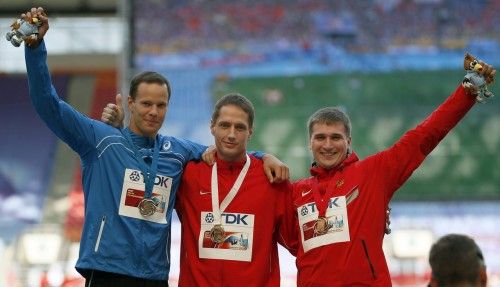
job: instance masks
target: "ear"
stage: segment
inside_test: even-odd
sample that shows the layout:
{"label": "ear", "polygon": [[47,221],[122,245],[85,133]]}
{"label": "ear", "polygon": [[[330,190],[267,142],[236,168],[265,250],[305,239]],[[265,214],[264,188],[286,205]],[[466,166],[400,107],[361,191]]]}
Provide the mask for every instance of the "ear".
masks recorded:
{"label": "ear", "polygon": [[435,277],[431,277],[429,284],[426,286],[431,287],[439,287],[439,286],[438,282],[433,278]]}
{"label": "ear", "polygon": [[132,106],[134,102],[133,98],[130,96],[128,96],[128,107],[130,112],[132,112]]}
{"label": "ear", "polygon": [[252,135],[253,133],[253,128],[249,128],[249,140]]}
{"label": "ear", "polygon": [[480,275],[479,273],[480,281],[481,285],[479,286],[486,287],[487,285],[487,277],[486,266],[482,266],[480,270]]}
{"label": "ear", "polygon": [[210,130],[212,135],[215,136],[215,123],[212,121],[210,125]]}

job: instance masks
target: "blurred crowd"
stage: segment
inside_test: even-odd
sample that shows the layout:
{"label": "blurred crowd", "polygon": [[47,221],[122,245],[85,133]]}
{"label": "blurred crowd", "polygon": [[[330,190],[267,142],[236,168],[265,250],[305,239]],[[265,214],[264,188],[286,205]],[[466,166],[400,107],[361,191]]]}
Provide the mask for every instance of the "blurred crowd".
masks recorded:
{"label": "blurred crowd", "polygon": [[495,29],[500,23],[500,0],[479,0],[475,1],[459,0],[378,0],[357,1],[343,0],[334,1],[318,0],[226,1],[220,0],[196,0],[180,1],[148,0],[146,1],[134,1],[134,31],[136,52],[157,54],[187,52],[194,52],[202,50],[250,50],[255,47],[274,48],[299,47],[306,50],[322,45],[332,45],[350,52],[385,52],[403,47],[414,47],[446,49],[459,49],[479,39],[491,39],[496,42],[500,41],[500,36]]}

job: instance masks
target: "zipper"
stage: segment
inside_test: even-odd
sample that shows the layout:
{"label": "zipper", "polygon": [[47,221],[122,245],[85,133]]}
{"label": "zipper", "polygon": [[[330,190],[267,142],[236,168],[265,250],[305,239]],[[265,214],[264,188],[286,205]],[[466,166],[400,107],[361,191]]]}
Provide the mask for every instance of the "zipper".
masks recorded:
{"label": "zipper", "polygon": [[[167,233],[167,237],[166,252],[167,262],[170,266],[170,250],[168,242],[170,242],[170,232]],[[171,242],[170,245],[171,247]]]}
{"label": "zipper", "polygon": [[103,216],[101,220],[99,231],[97,239],[94,250],[94,252],[96,252],[98,251],[101,239],[103,230],[105,225],[106,220],[106,216]]}
{"label": "zipper", "polygon": [[365,254],[367,260],[369,264],[370,269],[372,274],[373,279],[377,279],[376,273],[373,265],[370,259],[369,252],[368,254],[368,249],[364,240],[361,240]]}

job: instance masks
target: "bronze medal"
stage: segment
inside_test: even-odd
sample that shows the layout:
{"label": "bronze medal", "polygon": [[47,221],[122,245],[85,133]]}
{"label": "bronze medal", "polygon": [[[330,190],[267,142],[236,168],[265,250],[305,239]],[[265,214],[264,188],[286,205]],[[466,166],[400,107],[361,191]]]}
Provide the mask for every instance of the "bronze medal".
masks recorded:
{"label": "bronze medal", "polygon": [[326,218],[324,217],[319,217],[316,221],[314,225],[314,234],[317,235],[323,235],[327,233],[330,227]]}
{"label": "bronze medal", "polygon": [[145,217],[148,217],[154,214],[155,213],[157,208],[155,203],[152,199],[148,198],[144,198],[139,202],[138,206],[140,214]]}
{"label": "bronze medal", "polygon": [[210,237],[213,242],[219,244],[224,242],[225,238],[225,233],[224,228],[219,224],[215,224],[210,231]]}

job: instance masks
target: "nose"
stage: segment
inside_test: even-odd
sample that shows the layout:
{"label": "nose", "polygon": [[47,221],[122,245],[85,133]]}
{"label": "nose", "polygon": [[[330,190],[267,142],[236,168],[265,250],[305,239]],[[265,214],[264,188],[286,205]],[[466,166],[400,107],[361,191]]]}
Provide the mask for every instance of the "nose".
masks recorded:
{"label": "nose", "polygon": [[236,131],[235,127],[231,127],[229,130],[228,137],[228,139],[233,140],[236,138],[235,133],[235,129]]}
{"label": "nose", "polygon": [[149,113],[149,114],[153,116],[157,116],[159,113],[158,111],[158,107],[155,105],[153,105],[150,110]]}
{"label": "nose", "polygon": [[333,140],[329,138],[327,138],[323,146],[325,149],[329,149],[333,148]]}

